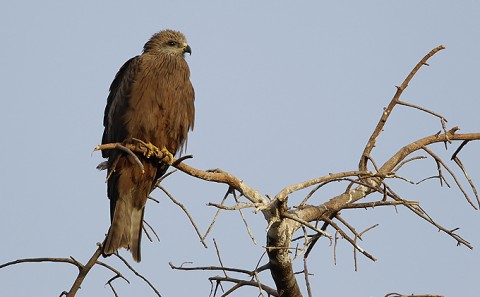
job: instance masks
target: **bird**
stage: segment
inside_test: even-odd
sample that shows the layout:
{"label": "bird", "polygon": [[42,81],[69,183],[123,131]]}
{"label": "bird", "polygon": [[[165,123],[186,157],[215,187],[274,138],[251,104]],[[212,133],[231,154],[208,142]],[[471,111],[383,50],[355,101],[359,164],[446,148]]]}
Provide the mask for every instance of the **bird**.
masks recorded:
{"label": "bird", "polygon": [[[116,74],[110,87],[104,114],[102,144],[115,143],[131,143],[136,139],[148,144],[152,148],[170,152],[172,156],[186,149],[188,134],[194,127],[195,109],[194,105],[195,93],[190,78],[190,70],[184,55],[192,52],[183,33],[168,29],[154,34],[144,45],[143,52],[124,63]],[[141,262],[141,242],[145,205],[148,197],[155,187],[157,181],[169,168],[168,162],[159,162],[148,155],[136,154],[143,166],[143,170],[130,154],[117,150],[102,150],[102,157],[106,158],[107,178],[107,194],[110,201],[110,214],[111,224],[103,244],[102,255],[106,257],[116,252],[121,248],[125,248],[131,252],[134,261]]]}

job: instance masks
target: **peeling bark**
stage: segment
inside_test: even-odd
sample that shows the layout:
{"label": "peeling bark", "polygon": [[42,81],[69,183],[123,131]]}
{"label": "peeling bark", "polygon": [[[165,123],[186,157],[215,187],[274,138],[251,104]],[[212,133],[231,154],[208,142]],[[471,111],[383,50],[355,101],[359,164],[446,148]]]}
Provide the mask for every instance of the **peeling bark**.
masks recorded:
{"label": "peeling bark", "polygon": [[290,256],[291,230],[291,228],[285,219],[279,222],[273,223],[270,228],[267,235],[267,252],[269,259],[269,265],[272,277],[276,285],[279,296],[284,297],[301,297],[302,295],[299,287],[293,272],[292,264]]}

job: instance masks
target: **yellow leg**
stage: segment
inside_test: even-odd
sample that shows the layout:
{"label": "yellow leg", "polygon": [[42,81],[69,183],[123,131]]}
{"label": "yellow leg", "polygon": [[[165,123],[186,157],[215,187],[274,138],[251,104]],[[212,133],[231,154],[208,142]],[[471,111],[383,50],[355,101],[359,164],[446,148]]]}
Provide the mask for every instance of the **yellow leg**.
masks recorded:
{"label": "yellow leg", "polygon": [[144,154],[145,158],[150,158],[153,156],[162,160],[162,162],[169,163],[167,164],[172,165],[174,160],[174,157],[172,153],[168,151],[167,147],[162,147],[162,149],[160,149],[151,143],[147,143],[139,139],[133,138],[132,140],[142,145],[147,148],[147,150]]}
{"label": "yellow leg", "polygon": [[167,150],[166,147],[163,147],[161,150],[161,151],[163,154],[162,161],[167,163],[171,166],[174,160],[174,157],[172,153]]}
{"label": "yellow leg", "polygon": [[146,145],[148,149],[148,150],[145,155],[146,158],[150,158],[153,155],[158,155],[158,154],[160,151],[160,149],[149,142]]}

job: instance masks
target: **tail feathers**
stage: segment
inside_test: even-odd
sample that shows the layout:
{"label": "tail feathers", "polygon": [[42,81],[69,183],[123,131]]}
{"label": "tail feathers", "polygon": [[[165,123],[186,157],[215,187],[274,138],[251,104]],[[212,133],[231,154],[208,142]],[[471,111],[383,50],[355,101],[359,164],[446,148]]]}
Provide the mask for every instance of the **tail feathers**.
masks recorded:
{"label": "tail feathers", "polygon": [[113,219],[103,247],[103,254],[106,256],[113,254],[120,248],[125,248],[131,250],[133,258],[136,262],[141,262],[141,257],[140,248],[143,220],[144,210],[143,206],[141,209],[136,208],[131,205],[126,206],[125,201],[118,200],[115,207],[115,210]]}
{"label": "tail feathers", "polygon": [[130,241],[130,247],[133,258],[136,262],[141,262],[141,240],[143,221],[144,212],[144,208],[141,209],[133,209],[131,217],[130,236],[131,240]]}

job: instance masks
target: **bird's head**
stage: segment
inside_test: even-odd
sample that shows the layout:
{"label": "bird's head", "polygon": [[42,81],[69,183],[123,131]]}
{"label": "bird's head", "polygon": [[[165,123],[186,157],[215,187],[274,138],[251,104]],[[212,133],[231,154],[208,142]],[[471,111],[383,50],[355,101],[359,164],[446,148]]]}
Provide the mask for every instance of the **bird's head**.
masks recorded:
{"label": "bird's head", "polygon": [[185,36],[181,32],[172,30],[163,30],[153,35],[150,39],[144,46],[144,53],[155,53],[171,55],[179,55],[183,56],[186,52],[187,53],[191,54],[191,49],[186,40]]}

